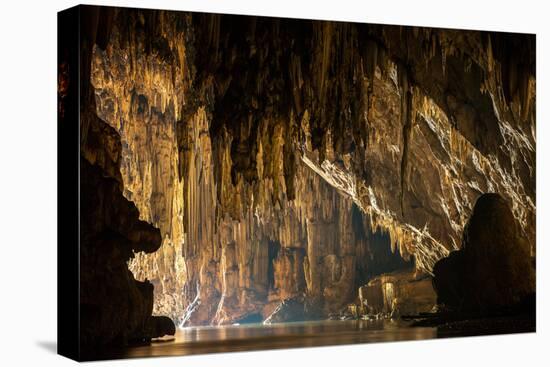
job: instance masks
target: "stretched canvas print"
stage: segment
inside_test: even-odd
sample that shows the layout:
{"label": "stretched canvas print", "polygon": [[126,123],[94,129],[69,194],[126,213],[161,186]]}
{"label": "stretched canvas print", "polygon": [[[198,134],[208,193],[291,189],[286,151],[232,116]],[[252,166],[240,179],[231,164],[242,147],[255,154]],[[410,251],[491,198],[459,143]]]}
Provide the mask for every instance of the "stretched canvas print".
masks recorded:
{"label": "stretched canvas print", "polygon": [[535,332],[536,189],[535,184],[536,110],[535,35],[358,23],[78,5],[58,14],[59,306],[59,353],[75,359],[86,360],[174,355],[527,332]]}

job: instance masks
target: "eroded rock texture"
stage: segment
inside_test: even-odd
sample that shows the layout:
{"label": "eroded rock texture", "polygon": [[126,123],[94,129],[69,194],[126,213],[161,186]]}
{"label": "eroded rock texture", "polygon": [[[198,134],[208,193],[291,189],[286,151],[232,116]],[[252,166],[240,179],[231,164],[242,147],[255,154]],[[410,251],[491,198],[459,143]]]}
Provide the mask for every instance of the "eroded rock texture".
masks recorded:
{"label": "eroded rock texture", "polygon": [[85,8],[81,14],[80,109],[80,262],[79,292],[80,296],[80,346],[82,354],[101,352],[103,347],[115,345],[119,346],[134,342],[142,343],[156,337],[175,333],[175,327],[170,319],[160,316],[152,316],[153,306],[153,286],[148,280],[136,281],[126,263],[137,253],[152,253],[161,246],[161,232],[148,222],[140,220],[138,210],[134,204],[123,196],[123,183],[120,169],[122,144],[119,134],[97,116],[94,92],[90,82],[91,58],[94,45],[104,46],[112,13],[109,9]]}
{"label": "eroded rock texture", "polygon": [[357,305],[357,314],[361,316],[366,315],[390,315],[394,317],[401,315],[415,315],[432,311],[436,303],[436,294],[432,286],[432,278],[424,274],[419,274],[409,271],[399,271],[375,277],[367,284],[359,288],[359,301]]}
{"label": "eroded rock texture", "polygon": [[[149,279],[155,286],[154,313],[167,315],[183,325],[221,324],[268,318],[284,300],[306,300],[327,315],[357,299],[359,287],[381,273],[407,269],[413,280],[432,273],[434,263],[461,246],[462,231],[480,194],[496,191],[511,203],[511,212],[518,225],[518,232],[534,254],[535,222],[535,48],[533,36],[481,32],[141,10],[116,9],[108,42],[94,50],[91,75],[98,115],[120,134],[122,142],[121,172],[125,197],[137,205],[141,219],[161,228],[163,247],[152,255],[138,255],[129,266],[138,279]],[[394,280],[406,295],[408,283]]]}

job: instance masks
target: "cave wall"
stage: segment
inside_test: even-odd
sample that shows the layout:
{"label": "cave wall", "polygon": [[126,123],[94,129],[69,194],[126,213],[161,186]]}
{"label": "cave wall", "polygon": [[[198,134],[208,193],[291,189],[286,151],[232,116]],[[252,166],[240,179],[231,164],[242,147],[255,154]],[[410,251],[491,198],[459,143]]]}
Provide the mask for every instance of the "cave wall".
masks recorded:
{"label": "cave wall", "polygon": [[[175,333],[175,326],[168,317],[152,315],[154,299],[153,286],[148,280],[135,280],[126,263],[138,253],[152,253],[159,249],[161,242],[161,231],[140,218],[140,214],[134,203],[122,196],[124,187],[120,169],[122,145],[120,134],[97,116],[94,91],[90,78],[93,47],[104,47],[108,35],[113,12],[106,8],[78,7],[74,15],[80,22],[80,30],[70,29],[71,33],[79,30],[79,64],[73,63],[66,65],[66,69],[79,70],[79,84],[76,79],[64,81],[71,84],[68,90],[78,96],[75,100],[80,113],[61,117],[60,123],[79,124],[80,159],[78,168],[79,178],[79,255],[78,292],[79,298],[78,319],[78,359],[98,358],[105,348],[148,342],[153,338]],[[64,111],[66,106],[60,105],[60,111]]]}
{"label": "cave wall", "polygon": [[163,240],[160,250],[150,255],[137,255],[129,267],[139,280],[149,279],[155,286],[154,313],[168,315],[181,324],[227,324],[259,312],[265,319],[282,300],[305,295],[329,314],[356,298],[358,286],[383,261],[375,254],[375,233],[385,232],[387,246],[412,264],[418,272],[430,273],[436,262],[461,246],[462,231],[477,197],[484,192],[498,192],[511,203],[512,212],[534,257],[535,217],[535,102],[534,37],[526,35],[252,17],[144,10],[116,9],[111,33],[104,46],[93,49],[91,80],[94,88],[97,115],[120,134],[122,145],[120,170],[126,198],[136,203],[141,219],[160,228]]}

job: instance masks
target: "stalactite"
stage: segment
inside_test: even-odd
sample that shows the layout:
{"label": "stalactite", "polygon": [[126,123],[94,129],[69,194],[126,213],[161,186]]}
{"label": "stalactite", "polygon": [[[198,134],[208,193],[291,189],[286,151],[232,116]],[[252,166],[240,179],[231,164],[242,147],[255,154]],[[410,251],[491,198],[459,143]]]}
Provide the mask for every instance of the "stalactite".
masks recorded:
{"label": "stalactite", "polygon": [[[460,244],[461,231],[479,193],[496,190],[512,202],[512,213],[522,225],[525,238],[534,239],[535,192],[530,187],[534,173],[534,117],[535,80],[528,61],[521,65],[504,57],[501,35],[467,32],[462,39],[450,30],[250,18],[232,18],[202,14],[167,13],[145,16],[149,11],[121,10],[114,19],[114,27],[105,51],[95,49],[91,73],[99,115],[122,135],[121,175],[126,197],[134,201],[144,219],[160,226],[164,241],[157,255],[137,255],[130,267],[139,279],[149,278],[155,285],[155,312],[167,314],[183,325],[231,323],[253,314],[271,315],[283,300],[308,298],[326,313],[337,311],[355,296],[354,283],[368,281],[360,278],[355,268],[375,267],[378,260],[367,257],[373,239],[364,233],[386,233],[388,251],[413,262],[418,273],[431,273],[434,264]],[[352,207],[359,212],[364,232],[351,225]],[[149,37],[138,30],[145,26],[160,30]],[[450,75],[469,75],[468,83],[458,83]],[[274,258],[270,258],[270,246],[279,248]]]}
{"label": "stalactite", "polygon": [[405,67],[400,67],[398,70],[398,75],[400,82],[401,104],[401,109],[400,113],[401,117],[401,123],[403,127],[403,150],[401,160],[401,187],[400,191],[401,211],[402,216],[405,217],[404,206],[404,196],[407,189],[408,177],[408,159],[410,139],[412,138],[412,133],[414,116],[411,87],[409,81],[407,71]]}

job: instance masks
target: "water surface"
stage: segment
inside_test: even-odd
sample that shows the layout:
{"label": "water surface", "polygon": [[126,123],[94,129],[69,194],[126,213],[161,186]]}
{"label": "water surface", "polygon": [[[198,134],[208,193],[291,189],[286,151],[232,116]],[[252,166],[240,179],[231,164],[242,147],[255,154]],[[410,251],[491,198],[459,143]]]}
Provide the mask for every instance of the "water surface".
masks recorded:
{"label": "water surface", "polygon": [[258,324],[235,325],[216,327],[190,327],[177,330],[175,337],[166,338],[153,341],[151,345],[134,347],[121,351],[121,355],[112,356],[116,358],[158,356],[175,356],[197,354],[272,349],[367,343],[426,339],[437,338],[437,328],[429,327],[410,327],[408,323],[402,321],[384,320],[364,320],[330,321],[326,320],[268,325]]}

